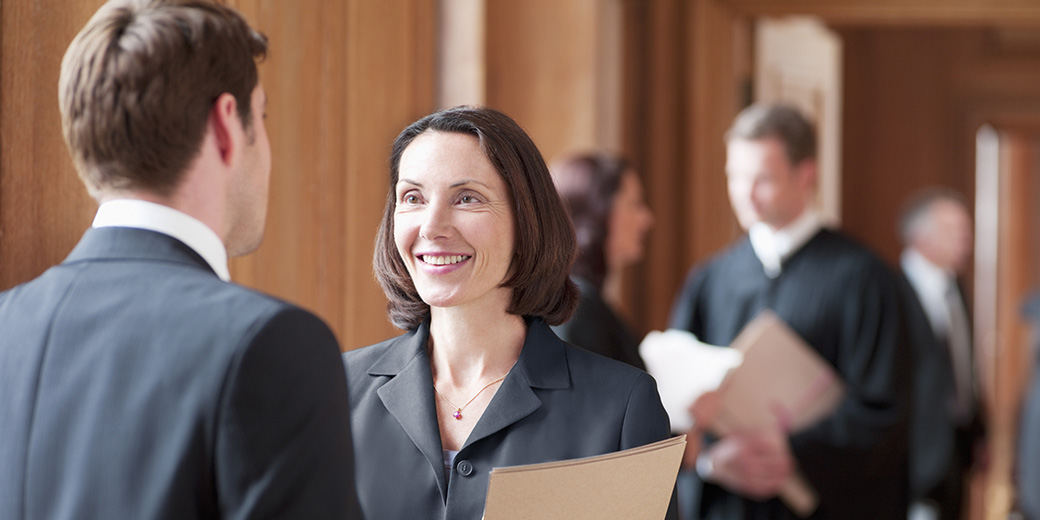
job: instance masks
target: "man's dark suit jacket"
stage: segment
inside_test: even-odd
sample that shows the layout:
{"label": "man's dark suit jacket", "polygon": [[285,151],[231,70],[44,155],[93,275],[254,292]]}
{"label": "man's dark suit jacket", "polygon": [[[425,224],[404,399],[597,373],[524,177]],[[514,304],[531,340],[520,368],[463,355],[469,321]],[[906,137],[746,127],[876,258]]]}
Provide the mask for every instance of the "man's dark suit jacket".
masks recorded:
{"label": "man's dark suit jacket", "polygon": [[0,519],[355,518],[349,414],[337,343],[328,328],[313,314],[267,296],[220,280],[198,254],[176,239],[156,232],[126,228],[91,228],[66,260],[32,281],[0,295]]}
{"label": "man's dark suit jacket", "polygon": [[919,296],[905,274],[901,272],[899,279],[904,308],[904,319],[909,340],[913,348],[913,405],[910,426],[910,490],[912,500],[928,499],[935,501],[943,518],[959,518],[964,507],[964,480],[971,466],[974,446],[984,435],[984,425],[981,420],[978,401],[976,396],[972,419],[964,424],[959,424],[955,415],[956,383],[949,348],[945,339],[936,335],[920,301]]}
{"label": "man's dark suit jacket", "polygon": [[955,391],[955,383],[948,349],[942,340],[935,335],[917,294],[904,273],[898,278],[904,304],[904,315],[908,335],[914,352],[913,411],[911,418],[910,460],[911,498],[920,499],[941,482],[952,466],[955,447],[955,426],[951,413],[950,400]]}
{"label": "man's dark suit jacket", "polygon": [[[428,351],[429,321],[409,333],[378,344],[343,354],[348,381],[357,461],[358,493],[364,514],[371,519],[422,519],[481,520],[491,468],[591,456],[644,445],[669,437],[669,424],[653,379],[645,372],[562,342],[540,319],[532,319],[519,357],[457,456],[450,477],[445,474]],[[668,518],[677,518],[674,499]]]}

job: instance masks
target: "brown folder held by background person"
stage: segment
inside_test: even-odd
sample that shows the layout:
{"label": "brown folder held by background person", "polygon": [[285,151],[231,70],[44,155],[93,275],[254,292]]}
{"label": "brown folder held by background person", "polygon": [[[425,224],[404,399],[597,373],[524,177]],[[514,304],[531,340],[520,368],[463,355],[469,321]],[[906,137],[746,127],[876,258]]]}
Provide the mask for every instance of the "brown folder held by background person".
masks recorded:
{"label": "brown folder held by background person", "polygon": [[686,443],[685,434],[640,447],[592,457],[493,469],[490,476],[484,520],[528,520],[534,518],[545,520],[659,520],[665,517],[673,491],[678,470]]}
{"label": "brown folder held by background person", "polygon": [[[771,311],[764,311],[747,325],[730,345],[743,353],[743,361],[727,375],[721,386],[720,410],[712,425],[712,431],[721,436],[734,432],[777,427],[788,433],[800,431],[822,420],[837,407],[844,395],[844,385],[830,364]],[[793,511],[804,517],[812,513],[818,505],[818,498],[811,486],[802,476],[796,474],[781,491],[780,496]]]}

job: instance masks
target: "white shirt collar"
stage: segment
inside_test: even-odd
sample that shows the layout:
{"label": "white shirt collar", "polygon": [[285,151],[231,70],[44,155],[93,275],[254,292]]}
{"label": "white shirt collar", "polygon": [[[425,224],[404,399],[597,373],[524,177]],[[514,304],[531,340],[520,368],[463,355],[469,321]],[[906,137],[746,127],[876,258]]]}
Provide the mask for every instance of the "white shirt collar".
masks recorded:
{"label": "white shirt collar", "polygon": [[934,331],[941,334],[948,328],[949,318],[947,305],[945,299],[947,291],[955,282],[954,275],[934,264],[914,248],[906,248],[901,255],[900,263],[903,270],[916,293],[928,317]]}
{"label": "white shirt collar", "polygon": [[169,207],[154,203],[135,199],[119,199],[106,202],[99,207],[92,225],[96,228],[105,227],[125,227],[149,230],[167,235],[181,241],[201,256],[220,278],[225,281],[230,281],[230,276],[226,249],[219,237],[214,231],[202,222],[184,213]]}
{"label": "white shirt collar", "polygon": [[749,237],[753,250],[763,265],[766,275],[772,278],[779,276],[782,262],[788,258],[808,242],[822,227],[822,218],[817,210],[809,208],[784,228],[775,231],[766,224],[761,222],[753,224],[749,230]]}

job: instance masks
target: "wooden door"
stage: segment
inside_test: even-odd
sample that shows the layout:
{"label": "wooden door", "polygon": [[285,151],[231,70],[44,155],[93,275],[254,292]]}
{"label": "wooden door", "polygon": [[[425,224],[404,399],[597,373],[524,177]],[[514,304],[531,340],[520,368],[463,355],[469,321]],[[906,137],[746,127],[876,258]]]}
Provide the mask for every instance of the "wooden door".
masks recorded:
{"label": "wooden door", "polygon": [[1028,294],[1040,286],[1040,208],[1040,122],[998,122],[979,131],[977,153],[975,290],[976,355],[987,414],[988,437],[991,465],[984,481],[984,519],[1003,520],[1014,501],[1013,473],[1015,465],[1019,414],[1023,393],[1030,378],[1036,355],[1029,346],[1029,324],[1022,318],[1021,305]]}

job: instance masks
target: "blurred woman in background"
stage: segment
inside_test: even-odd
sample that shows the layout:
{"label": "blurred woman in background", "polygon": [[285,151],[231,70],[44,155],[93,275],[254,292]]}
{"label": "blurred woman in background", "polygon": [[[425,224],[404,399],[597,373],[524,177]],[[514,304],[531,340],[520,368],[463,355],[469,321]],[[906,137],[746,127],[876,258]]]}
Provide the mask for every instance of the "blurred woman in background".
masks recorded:
{"label": "blurred woman in background", "polygon": [[551,167],[554,182],[574,225],[578,243],[578,257],[571,270],[571,279],[579,288],[581,295],[578,307],[571,320],[553,328],[563,340],[645,370],[644,364],[638,353],[639,339],[617,314],[621,294],[620,281],[623,269],[643,259],[645,235],[652,225],[654,217],[644,202],[642,185],[636,171],[623,159],[605,154],[575,154],[555,162]]}

